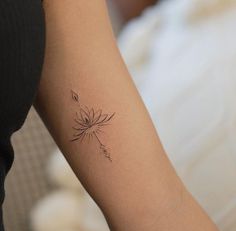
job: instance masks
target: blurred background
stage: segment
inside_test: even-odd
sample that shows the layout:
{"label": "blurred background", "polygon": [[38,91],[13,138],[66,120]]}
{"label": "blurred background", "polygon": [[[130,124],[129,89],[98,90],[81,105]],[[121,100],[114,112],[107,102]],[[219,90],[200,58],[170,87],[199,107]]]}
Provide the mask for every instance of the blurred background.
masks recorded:
{"label": "blurred background", "polygon": [[[215,222],[221,231],[236,231],[236,225],[236,77],[236,0],[164,0],[159,2],[152,0],[109,0],[108,5],[111,18],[118,44],[136,85],[149,111],[164,147],[175,168],[187,187]],[[105,220],[100,211],[90,197],[86,193],[72,172],[43,124],[34,109],[32,108],[22,129],[13,136],[12,141],[15,151],[15,161],[6,183],[7,196],[4,205],[5,211],[4,215],[6,231],[104,231],[108,230]]]}

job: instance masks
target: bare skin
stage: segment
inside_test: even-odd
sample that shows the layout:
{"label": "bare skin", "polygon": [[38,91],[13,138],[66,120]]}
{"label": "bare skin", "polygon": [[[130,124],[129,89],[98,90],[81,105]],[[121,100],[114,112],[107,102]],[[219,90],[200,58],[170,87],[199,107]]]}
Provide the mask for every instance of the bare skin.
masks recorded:
{"label": "bare skin", "polygon": [[188,192],[174,170],[164,151],[149,115],[121,57],[110,24],[105,1],[101,0],[44,0],[47,30],[46,52],[42,76],[36,100],[34,105],[39,114],[73,170],[85,188],[101,209],[112,231],[200,231],[217,231],[216,227]]}
{"label": "bare skin", "polygon": [[158,1],[156,0],[138,0],[140,1],[134,0],[112,0],[116,5],[118,8],[120,12],[123,17],[124,20],[127,21],[131,19],[140,15],[140,14],[145,8],[154,4]]}

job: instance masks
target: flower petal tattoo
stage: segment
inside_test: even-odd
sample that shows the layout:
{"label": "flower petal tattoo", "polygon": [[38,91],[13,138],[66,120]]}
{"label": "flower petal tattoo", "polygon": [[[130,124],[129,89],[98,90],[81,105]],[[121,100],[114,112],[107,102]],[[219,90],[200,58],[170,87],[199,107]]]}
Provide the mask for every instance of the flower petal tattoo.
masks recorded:
{"label": "flower petal tattoo", "polygon": [[76,103],[78,107],[78,111],[76,111],[74,120],[75,124],[76,125],[72,127],[74,131],[73,138],[69,141],[78,141],[78,140],[82,142],[84,139],[88,139],[90,142],[90,139],[95,139],[98,143],[100,148],[100,152],[112,163],[112,159],[110,154],[107,148],[102,142],[99,137],[99,133],[103,132],[103,127],[110,124],[108,122],[114,117],[115,113],[108,115],[110,114],[103,114],[102,110],[100,109],[95,111],[94,108],[89,108],[86,106],[82,106],[80,103],[80,97],[75,91],[71,90],[72,100]]}

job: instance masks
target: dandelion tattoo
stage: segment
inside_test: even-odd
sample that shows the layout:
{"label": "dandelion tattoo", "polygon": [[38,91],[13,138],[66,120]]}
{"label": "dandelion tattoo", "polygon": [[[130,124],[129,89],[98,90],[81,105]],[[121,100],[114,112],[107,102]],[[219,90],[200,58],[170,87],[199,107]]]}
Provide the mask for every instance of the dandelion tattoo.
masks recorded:
{"label": "dandelion tattoo", "polygon": [[108,122],[114,117],[115,113],[111,114],[112,115],[104,114],[103,113],[101,109],[100,109],[96,111],[92,108],[90,109],[86,106],[81,105],[80,102],[79,95],[75,92],[71,90],[72,97],[73,101],[75,101],[78,107],[78,111],[75,113],[76,117],[74,118],[75,124],[76,125],[72,127],[74,131],[73,138],[69,141],[78,141],[78,140],[82,142],[84,139],[88,139],[89,141],[95,139],[98,143],[100,148],[100,152],[112,163],[112,159],[110,154],[107,148],[102,142],[99,137],[99,133],[103,132],[102,128],[105,126],[109,125]]}

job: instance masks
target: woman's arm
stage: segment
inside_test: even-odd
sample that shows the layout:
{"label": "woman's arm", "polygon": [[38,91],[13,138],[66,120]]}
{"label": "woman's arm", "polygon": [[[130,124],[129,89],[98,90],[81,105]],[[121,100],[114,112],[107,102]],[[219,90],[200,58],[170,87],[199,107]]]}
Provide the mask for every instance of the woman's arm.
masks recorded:
{"label": "woman's arm", "polygon": [[156,0],[138,0],[140,1],[134,0],[112,0],[117,6],[120,12],[124,19],[128,21],[129,20],[133,18],[138,16],[145,8],[156,3],[158,1]]}
{"label": "woman's arm", "polygon": [[107,13],[106,5],[104,0],[45,0],[44,5],[46,16],[46,30],[47,34],[46,53],[42,77],[36,101],[34,105],[75,173],[86,189],[101,208],[112,231],[118,231],[163,231],[183,231],[191,229],[191,231],[213,231],[217,230],[210,220],[185,189],[170,163],[162,147],[147,111],[133,83],[116,45]]}

